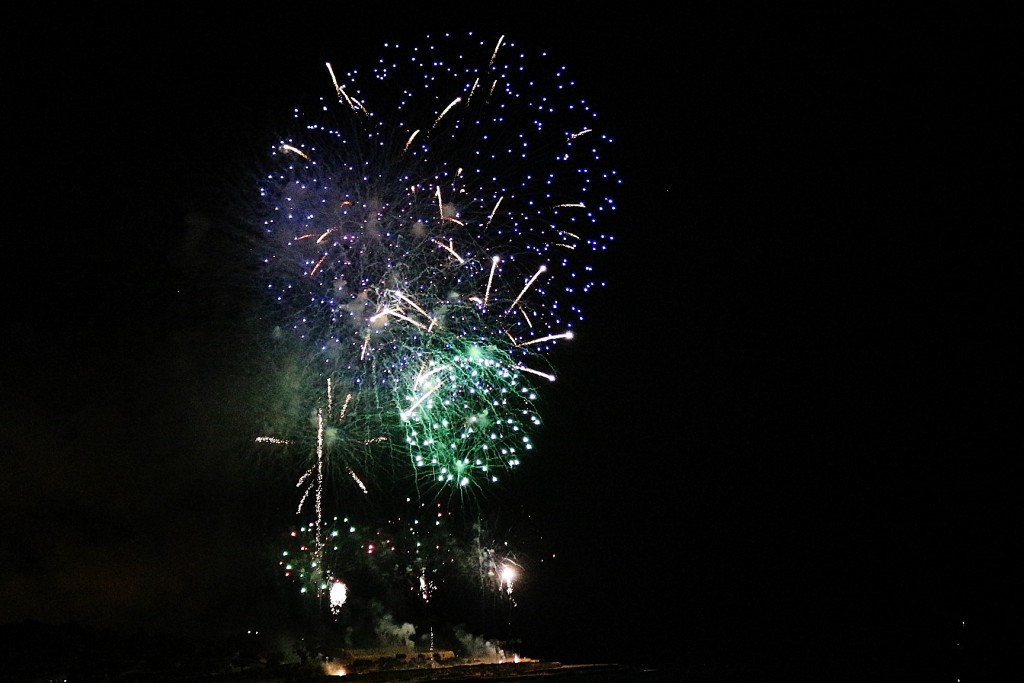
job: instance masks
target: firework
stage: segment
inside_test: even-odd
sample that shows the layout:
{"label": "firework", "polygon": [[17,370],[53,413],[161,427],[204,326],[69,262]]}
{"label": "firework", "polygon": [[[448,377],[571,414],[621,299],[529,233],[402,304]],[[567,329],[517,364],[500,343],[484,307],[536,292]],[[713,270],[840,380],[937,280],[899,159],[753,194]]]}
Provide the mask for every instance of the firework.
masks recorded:
{"label": "firework", "polygon": [[[434,587],[429,574],[454,556],[441,539],[458,538],[463,527],[451,521],[452,510],[431,508],[448,492],[462,500],[497,484],[533,451],[532,436],[542,423],[538,407],[543,386],[556,378],[547,355],[570,338],[584,317],[578,301],[597,285],[593,262],[613,240],[597,228],[616,208],[610,195],[620,180],[602,161],[610,140],[564,68],[543,53],[531,57],[504,38],[446,35],[424,49],[385,45],[383,57],[370,69],[337,74],[329,63],[324,68],[325,95],[312,106],[296,108],[291,134],[273,142],[259,190],[259,216],[264,239],[262,282],[283,355],[291,359],[281,382],[287,385],[261,443],[300,456],[298,513],[312,520],[294,531],[299,546],[281,560],[284,569],[321,593],[356,590],[358,574],[402,574],[427,601]],[[497,588],[511,594],[511,576],[498,574]],[[339,519],[324,508],[352,510]],[[389,570],[372,564],[389,555]],[[489,558],[487,572],[502,570]]]}

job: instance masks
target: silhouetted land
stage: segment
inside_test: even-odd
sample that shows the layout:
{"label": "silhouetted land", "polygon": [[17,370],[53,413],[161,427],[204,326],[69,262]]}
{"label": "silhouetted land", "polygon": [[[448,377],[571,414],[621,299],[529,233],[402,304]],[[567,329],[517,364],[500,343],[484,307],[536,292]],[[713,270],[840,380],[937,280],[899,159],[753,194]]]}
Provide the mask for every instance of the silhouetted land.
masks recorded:
{"label": "silhouetted land", "polygon": [[[800,656],[790,653],[745,657],[696,659],[682,656],[676,662],[668,652],[664,661],[649,666],[614,663],[568,663],[533,660],[489,664],[448,650],[443,661],[433,662],[429,653],[395,653],[350,661],[344,675],[346,681],[364,683],[426,683],[432,681],[471,681],[565,680],[574,683],[643,683],[723,681],[728,682],[776,680],[800,681],[821,680],[839,681],[872,680],[931,681],[982,680],[994,671],[995,660],[970,643],[957,643],[927,653],[884,650],[840,653],[809,649]],[[288,643],[241,636],[217,639],[98,629],[77,624],[49,625],[34,620],[0,625],[2,681],[233,681],[336,681],[322,654],[298,646],[285,653]]]}

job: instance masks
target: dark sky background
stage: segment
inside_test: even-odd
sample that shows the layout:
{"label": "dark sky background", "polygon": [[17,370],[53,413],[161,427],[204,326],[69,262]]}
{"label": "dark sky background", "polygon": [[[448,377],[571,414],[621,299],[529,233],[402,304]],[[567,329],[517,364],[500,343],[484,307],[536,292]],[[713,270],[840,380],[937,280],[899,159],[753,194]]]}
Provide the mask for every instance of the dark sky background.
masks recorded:
{"label": "dark sky background", "polygon": [[1016,417],[1005,400],[1009,300],[1000,283],[998,232],[986,160],[996,136],[988,120],[988,81],[1007,55],[986,33],[986,17],[902,17],[893,12],[827,9],[655,11],[634,5],[577,13],[374,10],[336,2],[333,9],[201,10],[173,6],[114,17],[54,10],[24,24],[4,61],[8,148],[0,426],[0,623],[30,619],[176,631],[204,624],[244,625],[274,614],[253,496],[270,486],[247,458],[256,381],[232,258],[239,254],[233,220],[263,146],[301,98],[330,93],[324,61],[341,70],[373,60],[384,41],[416,42],[429,32],[474,30],[562,56],[615,140],[615,164],[624,180],[614,221],[601,227],[618,238],[600,273],[608,286],[584,303],[587,315],[545,406],[538,455],[520,470],[521,504],[557,556],[523,581],[514,617],[525,655],[565,661],[661,661],[670,653],[692,662],[805,658],[845,666],[892,658],[933,664],[952,658],[954,644],[965,637],[975,651],[995,649],[1009,631],[1002,605],[1020,596],[1005,570],[1019,537],[1005,444]]}

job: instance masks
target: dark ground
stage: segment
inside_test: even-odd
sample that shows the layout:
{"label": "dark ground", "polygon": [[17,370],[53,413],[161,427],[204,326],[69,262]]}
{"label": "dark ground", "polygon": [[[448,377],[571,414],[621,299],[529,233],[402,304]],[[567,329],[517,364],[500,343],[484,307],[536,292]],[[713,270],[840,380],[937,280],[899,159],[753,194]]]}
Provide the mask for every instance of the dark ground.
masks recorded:
{"label": "dark ground", "polygon": [[[498,681],[563,679],[572,683],[650,683],[723,681],[728,682],[777,680],[798,681],[998,681],[999,663],[991,656],[1001,649],[991,644],[1006,641],[991,633],[986,646],[948,634],[951,639],[926,651],[893,651],[881,646],[857,651],[808,643],[807,651],[744,653],[728,657],[699,659],[680,653],[666,653],[655,665],[628,664],[614,661],[572,663],[526,658],[519,662],[487,663],[461,656],[430,669],[423,663],[405,666],[406,657],[361,660],[348,668],[346,680],[365,683],[485,680]],[[296,651],[288,652],[266,642],[247,638],[200,640],[138,631],[131,634],[76,625],[56,627],[30,622],[0,626],[0,641],[4,646],[3,681],[229,681],[235,683],[251,681],[299,681],[338,680],[324,672],[322,655],[308,658],[304,665]],[[342,651],[329,661],[338,662],[352,656]]]}

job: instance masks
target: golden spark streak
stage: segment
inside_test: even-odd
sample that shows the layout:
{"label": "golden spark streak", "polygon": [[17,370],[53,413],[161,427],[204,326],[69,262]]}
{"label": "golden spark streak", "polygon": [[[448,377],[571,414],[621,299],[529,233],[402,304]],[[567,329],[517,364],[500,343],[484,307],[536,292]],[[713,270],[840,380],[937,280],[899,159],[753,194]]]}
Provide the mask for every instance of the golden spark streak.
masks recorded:
{"label": "golden spark streak", "polygon": [[388,315],[408,322],[423,330],[427,330],[427,326],[393,309],[386,309],[370,319],[373,320],[381,316]]}
{"label": "golden spark streak", "polygon": [[498,263],[500,259],[498,256],[492,256],[492,266],[490,270],[483,303],[483,307],[486,308],[489,295],[495,270]]}
{"label": "golden spark streak", "polygon": [[452,254],[459,262],[461,264],[465,262],[463,258],[457,253],[451,245],[446,245],[437,239],[435,237],[432,241]]}
{"label": "golden spark streak", "polygon": [[568,139],[573,140],[579,137],[588,133],[592,132],[592,129],[585,128],[579,132],[570,135]]}
{"label": "golden spark streak", "polygon": [[425,373],[421,369],[416,378],[413,386],[417,387],[421,384],[428,378],[436,373],[441,372],[451,367],[451,364],[445,364],[429,371]]}
{"label": "golden spark streak", "polygon": [[358,485],[364,493],[364,494],[368,494],[368,490],[365,485],[351,468],[347,468],[350,475]]}
{"label": "golden spark streak", "polygon": [[[439,211],[439,216],[441,220],[453,222],[461,226],[465,224],[453,216],[444,216],[444,207],[440,187],[438,186],[436,190],[436,196],[438,201]],[[458,172],[461,173],[461,168]]]}
{"label": "golden spark streak", "polygon": [[401,418],[405,420],[415,411],[418,406],[448,381],[446,380],[439,383],[428,392],[426,393],[417,400],[405,411],[401,414]]}
{"label": "golden spark streak", "polygon": [[311,159],[303,152],[297,148],[291,145],[286,144],[282,144],[281,149],[286,152],[291,152],[300,156],[308,161]]}
{"label": "golden spark streak", "polygon": [[462,101],[462,97],[456,97],[438,116],[435,120],[432,127],[436,127],[442,118],[447,114],[449,110],[457,104]]}
{"label": "golden spark streak", "polygon": [[504,36],[501,36],[497,42],[488,65],[489,67],[493,65],[495,59],[496,59],[498,51],[504,40]]}
{"label": "golden spark streak", "polygon": [[266,436],[256,437],[255,441],[258,443],[289,444],[293,441],[272,437]]}
{"label": "golden spark streak", "polygon": [[394,294],[400,299],[404,301],[415,308],[419,312],[429,319],[431,316],[423,309],[413,300],[403,293],[399,291],[394,291]]}
{"label": "golden spark streak", "polygon": [[320,564],[324,544],[322,540],[322,529],[323,525],[322,518],[323,470],[324,446],[324,430],[323,409],[317,409],[317,482],[315,503],[316,511],[316,552],[317,564]]}
{"label": "golden spark streak", "polygon": [[513,367],[519,370],[537,375],[545,378],[552,382],[557,378],[552,374],[546,373],[539,371],[523,366],[518,365]]}
{"label": "golden spark streak", "polygon": [[317,244],[321,244],[330,234],[336,230],[336,227],[332,227],[327,230],[316,239]]}
{"label": "golden spark streak", "polygon": [[361,349],[360,358],[361,361],[365,359],[365,355],[369,345],[370,339],[370,333],[368,329],[364,338],[364,343]]}
{"label": "golden spark streak", "polygon": [[574,334],[570,331],[563,333],[554,335],[550,335],[518,344],[518,346],[526,346],[555,339],[572,339]]}
{"label": "golden spark streak", "polygon": [[538,270],[525,285],[519,294],[506,311],[507,314],[516,305],[527,290],[540,275],[547,270],[546,265],[541,265]]}
{"label": "golden spark streak", "polygon": [[309,273],[310,276],[314,275],[315,273],[325,261],[328,255],[325,253]]}
{"label": "golden spark streak", "polygon": [[301,498],[296,510],[296,514],[300,513],[308,496],[310,492],[310,489],[307,489]]}
{"label": "golden spark streak", "polygon": [[352,100],[340,86],[338,83],[330,63],[328,62],[326,65],[331,77],[334,86],[339,97],[343,98],[350,108],[356,111],[360,110],[366,111],[362,104],[356,100]]}
{"label": "golden spark streak", "polygon": [[520,305],[519,310],[526,323],[531,330],[532,328],[532,321],[530,317],[525,310]]}
{"label": "golden spark streak", "polygon": [[346,397],[342,407],[339,413],[338,419],[341,420],[345,417],[349,403],[352,398],[352,393],[348,393]]}
{"label": "golden spark streak", "polygon": [[488,218],[485,228],[489,226],[495,215],[504,197],[499,197],[493,209]]}
{"label": "golden spark streak", "polygon": [[577,203],[567,203],[559,204],[555,205],[555,208],[586,208],[582,202]]}
{"label": "golden spark streak", "polygon": [[412,133],[408,139],[403,149],[403,154],[407,151],[411,145],[414,138],[419,134],[420,130],[418,129]]}

